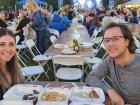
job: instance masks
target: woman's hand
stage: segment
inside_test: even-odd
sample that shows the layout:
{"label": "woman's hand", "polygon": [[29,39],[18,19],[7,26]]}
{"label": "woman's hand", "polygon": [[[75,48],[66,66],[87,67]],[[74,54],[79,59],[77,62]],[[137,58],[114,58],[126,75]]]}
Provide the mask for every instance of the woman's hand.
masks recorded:
{"label": "woman's hand", "polygon": [[120,95],[113,89],[110,89],[106,92],[108,92],[108,95],[112,102],[116,105],[124,105],[124,101]]}

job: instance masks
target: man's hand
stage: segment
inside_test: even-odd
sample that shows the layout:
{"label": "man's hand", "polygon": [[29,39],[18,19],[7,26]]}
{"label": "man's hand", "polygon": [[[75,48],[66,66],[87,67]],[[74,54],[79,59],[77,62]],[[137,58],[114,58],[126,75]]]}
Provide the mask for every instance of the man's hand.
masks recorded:
{"label": "man's hand", "polygon": [[109,97],[114,104],[117,105],[124,105],[124,101],[120,95],[113,89],[109,89],[107,92]]}

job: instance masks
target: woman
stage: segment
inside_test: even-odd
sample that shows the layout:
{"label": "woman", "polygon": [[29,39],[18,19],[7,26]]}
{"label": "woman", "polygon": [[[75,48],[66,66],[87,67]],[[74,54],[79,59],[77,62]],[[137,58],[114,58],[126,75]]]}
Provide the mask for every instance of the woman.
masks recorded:
{"label": "woman", "polygon": [[20,31],[17,33],[20,37],[20,39],[18,43],[19,44],[23,41],[24,41],[23,28],[28,24],[30,20],[26,17],[26,15],[24,11],[20,11],[19,14],[19,20],[16,26],[16,31]]}
{"label": "woman", "polygon": [[41,54],[45,54],[44,53],[46,49],[45,46],[44,42],[45,44],[45,37],[48,37],[48,42],[49,40],[49,36],[45,36],[47,35],[47,31],[46,27],[47,25],[43,14],[37,4],[34,0],[28,0],[24,8],[26,8],[28,12],[29,13],[30,11],[30,14],[27,15],[31,15],[31,22],[29,24],[35,31],[37,35],[37,47],[41,53]]}
{"label": "woman", "polygon": [[22,83],[24,79],[23,78],[20,71],[19,71],[17,58],[16,57],[16,50],[15,37],[13,33],[7,29],[3,28],[1,28],[0,31],[0,99],[1,101],[3,99],[3,95],[9,88],[15,84]]}

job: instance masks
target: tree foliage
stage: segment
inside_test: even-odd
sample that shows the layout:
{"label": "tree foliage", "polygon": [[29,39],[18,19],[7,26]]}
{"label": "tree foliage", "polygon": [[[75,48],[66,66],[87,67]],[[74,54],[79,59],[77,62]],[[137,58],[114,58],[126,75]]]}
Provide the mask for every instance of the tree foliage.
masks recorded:
{"label": "tree foliage", "polygon": [[11,7],[15,7],[15,5],[17,0],[0,0],[0,7],[5,7],[3,8]]}
{"label": "tree foliage", "polygon": [[57,1],[59,0],[43,0],[49,4],[57,4]]}

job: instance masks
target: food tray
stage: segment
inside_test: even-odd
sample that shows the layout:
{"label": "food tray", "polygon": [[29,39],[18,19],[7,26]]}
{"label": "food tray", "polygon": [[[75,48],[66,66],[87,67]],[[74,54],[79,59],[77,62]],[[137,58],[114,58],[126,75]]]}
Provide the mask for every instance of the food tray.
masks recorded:
{"label": "food tray", "polygon": [[[96,104],[103,103],[105,100],[105,96],[103,90],[101,88],[93,87],[89,87],[83,86],[85,87],[74,87],[71,89],[70,100],[73,102],[77,102],[88,103],[88,104],[92,103]],[[100,98],[89,98],[89,93],[94,90],[96,92],[99,97]],[[81,96],[75,95],[77,94],[83,94]]]}
{"label": "food tray", "polygon": [[[44,88],[42,92],[40,93],[39,98],[39,104],[42,105],[68,105],[68,101],[70,93],[70,90],[67,88],[60,88],[54,87],[56,88]],[[52,101],[48,100],[48,102],[45,97],[43,101],[43,97],[42,99],[44,93],[49,93],[50,92],[57,92],[66,96],[65,98],[67,99],[65,99],[60,101],[58,100],[59,101],[55,100],[54,102],[54,100]],[[53,97],[52,99],[54,99]]]}
{"label": "food tray", "polygon": [[19,100],[21,101],[8,100],[2,100],[1,102],[0,100],[0,105],[32,105],[34,104],[30,101],[25,101]]}
{"label": "food tray", "polygon": [[101,103],[100,104],[98,103],[99,104],[93,103],[89,103],[91,104],[87,103],[77,102],[73,102],[69,104],[72,105],[105,105]]}
{"label": "food tray", "polygon": [[[44,88],[42,86],[38,85],[24,84],[19,84],[12,86],[4,95],[4,97],[3,95],[4,100],[23,100],[23,96],[26,95],[32,94],[33,96],[37,96],[40,94],[38,92],[42,92],[40,91]],[[37,93],[34,92],[34,90],[37,91]]]}

